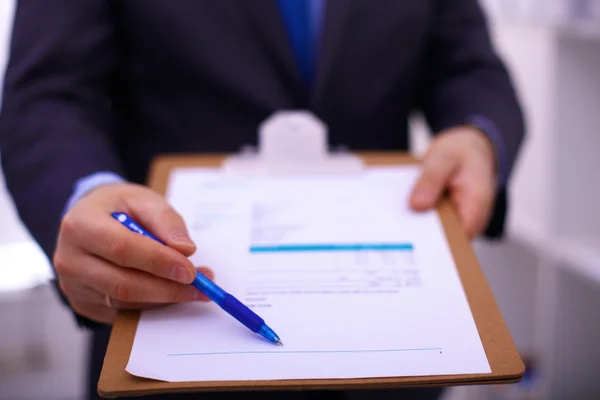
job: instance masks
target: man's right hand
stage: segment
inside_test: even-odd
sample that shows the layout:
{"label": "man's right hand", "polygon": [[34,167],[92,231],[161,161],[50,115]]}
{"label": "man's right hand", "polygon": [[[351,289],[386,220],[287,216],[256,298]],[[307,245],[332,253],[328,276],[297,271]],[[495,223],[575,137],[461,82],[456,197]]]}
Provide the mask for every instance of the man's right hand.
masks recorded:
{"label": "man's right hand", "polygon": [[[77,313],[93,320],[104,323],[113,323],[117,309],[139,309],[174,303],[209,299],[191,285],[197,271],[188,259],[195,251],[195,245],[189,237],[183,220],[167,203],[164,198],[148,188],[133,184],[117,183],[96,188],[78,201],[63,218],[53,261],[62,290]],[[133,232],[123,226],[110,215],[116,211],[125,212],[164,242],[166,246],[151,239]],[[203,273],[212,278],[211,270],[203,269]]]}

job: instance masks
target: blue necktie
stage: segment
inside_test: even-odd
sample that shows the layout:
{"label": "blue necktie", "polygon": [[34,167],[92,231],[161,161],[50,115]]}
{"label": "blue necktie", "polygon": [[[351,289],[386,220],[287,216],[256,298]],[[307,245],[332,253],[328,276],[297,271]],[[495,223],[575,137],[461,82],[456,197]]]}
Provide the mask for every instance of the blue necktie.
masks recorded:
{"label": "blue necktie", "polygon": [[310,0],[278,0],[282,15],[287,28],[288,34],[301,76],[305,84],[310,88],[313,78],[313,56],[314,50],[311,38],[310,11]]}

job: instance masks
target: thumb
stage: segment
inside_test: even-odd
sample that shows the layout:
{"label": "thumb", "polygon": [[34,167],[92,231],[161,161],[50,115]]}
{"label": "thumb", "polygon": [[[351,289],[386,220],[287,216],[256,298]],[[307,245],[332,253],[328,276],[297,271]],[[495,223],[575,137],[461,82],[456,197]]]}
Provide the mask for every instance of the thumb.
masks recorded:
{"label": "thumb", "polygon": [[458,161],[457,157],[450,156],[435,148],[433,148],[426,156],[423,162],[421,175],[417,182],[413,188],[410,199],[410,205],[413,209],[421,211],[434,207],[445,189],[451,177],[458,167]]}
{"label": "thumb", "polygon": [[163,197],[154,192],[149,189],[142,189],[141,191],[126,199],[128,208],[133,218],[164,242],[168,246],[173,248],[187,257],[191,256],[196,250],[196,246],[190,237],[183,218],[169,205]]}

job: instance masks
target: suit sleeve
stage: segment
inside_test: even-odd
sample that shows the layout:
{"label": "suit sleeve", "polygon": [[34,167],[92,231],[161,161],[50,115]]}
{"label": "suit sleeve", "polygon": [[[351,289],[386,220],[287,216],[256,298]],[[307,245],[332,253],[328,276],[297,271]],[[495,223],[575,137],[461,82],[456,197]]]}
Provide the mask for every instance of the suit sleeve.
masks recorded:
{"label": "suit sleeve", "polygon": [[112,145],[115,123],[110,107],[110,82],[117,66],[117,55],[112,18],[107,0],[18,0],[16,6],[9,58],[5,78],[0,119],[0,143],[1,159],[8,189],[12,196],[21,219],[49,258],[53,255],[62,213],[78,179],[99,171],[121,172],[120,164]]}
{"label": "suit sleeve", "polygon": [[475,119],[488,121],[487,126],[493,126],[493,132],[488,132],[493,139],[502,171],[503,184],[498,189],[494,214],[484,235],[492,238],[503,236],[507,206],[507,192],[506,183],[510,176],[525,134],[525,125],[523,113],[509,73],[503,62],[496,52],[490,39],[486,20],[477,0],[435,0],[425,63],[420,103],[432,131],[436,133],[452,127],[471,123]]}

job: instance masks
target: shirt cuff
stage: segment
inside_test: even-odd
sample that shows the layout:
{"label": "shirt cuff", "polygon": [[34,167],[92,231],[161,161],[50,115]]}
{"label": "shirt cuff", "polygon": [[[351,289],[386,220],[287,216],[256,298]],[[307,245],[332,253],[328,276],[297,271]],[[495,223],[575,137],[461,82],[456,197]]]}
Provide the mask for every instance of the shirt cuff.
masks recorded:
{"label": "shirt cuff", "polygon": [[67,213],[85,194],[98,187],[106,184],[126,182],[124,181],[126,180],[117,174],[110,172],[98,172],[84,177],[80,179],[75,183],[73,192],[69,198],[63,212],[63,215]]}
{"label": "shirt cuff", "polygon": [[509,169],[507,153],[505,149],[504,140],[500,130],[497,127],[492,121],[480,115],[474,115],[467,119],[468,124],[479,129],[487,135],[492,143],[495,151],[497,161],[498,183],[498,188],[504,188],[507,182]]}

